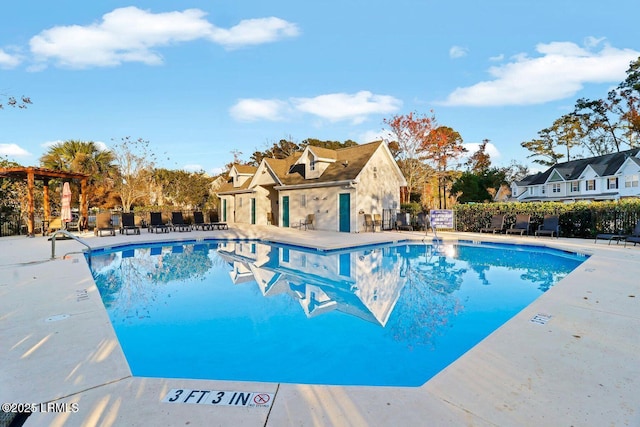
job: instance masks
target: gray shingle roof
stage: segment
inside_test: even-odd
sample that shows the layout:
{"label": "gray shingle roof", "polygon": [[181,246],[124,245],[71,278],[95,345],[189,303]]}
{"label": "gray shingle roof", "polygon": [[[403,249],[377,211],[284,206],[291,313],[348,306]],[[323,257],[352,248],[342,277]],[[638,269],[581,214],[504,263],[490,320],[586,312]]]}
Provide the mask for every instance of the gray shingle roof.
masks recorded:
{"label": "gray shingle roof", "polygon": [[638,148],[604,155],[595,157],[574,160],[557,164],[551,167],[544,172],[526,177],[517,184],[521,186],[526,185],[535,185],[544,184],[555,169],[566,181],[577,180],[589,165],[599,176],[612,176],[622,165],[627,158],[631,157],[633,161],[640,165],[640,160],[636,156],[640,150]]}

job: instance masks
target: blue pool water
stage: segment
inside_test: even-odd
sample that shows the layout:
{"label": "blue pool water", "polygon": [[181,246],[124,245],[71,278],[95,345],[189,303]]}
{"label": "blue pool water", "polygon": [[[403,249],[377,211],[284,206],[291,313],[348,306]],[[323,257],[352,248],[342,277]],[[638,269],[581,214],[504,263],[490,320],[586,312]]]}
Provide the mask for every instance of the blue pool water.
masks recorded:
{"label": "blue pool water", "polygon": [[488,244],[401,243],[330,252],[251,241],[203,241],[131,246],[94,252],[89,258],[90,268],[134,376],[348,385],[420,386],[520,311],[586,259],[580,255],[536,247]]}

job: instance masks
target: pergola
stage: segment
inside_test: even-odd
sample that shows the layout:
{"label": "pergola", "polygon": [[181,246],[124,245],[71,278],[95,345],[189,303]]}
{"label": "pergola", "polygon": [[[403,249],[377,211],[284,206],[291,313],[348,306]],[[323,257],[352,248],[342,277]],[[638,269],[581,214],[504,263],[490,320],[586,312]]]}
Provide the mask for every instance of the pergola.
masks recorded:
{"label": "pergola", "polygon": [[86,186],[89,175],[80,173],[67,172],[35,167],[12,167],[8,168],[0,168],[0,178],[18,179],[27,181],[28,208],[28,219],[27,223],[29,236],[34,236],[34,230],[35,226],[34,219],[34,188],[36,180],[43,181],[44,216],[45,220],[49,220],[50,214],[49,191],[49,180],[54,179],[60,179],[79,180],[81,185],[80,196],[80,208],[81,214],[84,218],[88,218],[88,205],[86,195]]}

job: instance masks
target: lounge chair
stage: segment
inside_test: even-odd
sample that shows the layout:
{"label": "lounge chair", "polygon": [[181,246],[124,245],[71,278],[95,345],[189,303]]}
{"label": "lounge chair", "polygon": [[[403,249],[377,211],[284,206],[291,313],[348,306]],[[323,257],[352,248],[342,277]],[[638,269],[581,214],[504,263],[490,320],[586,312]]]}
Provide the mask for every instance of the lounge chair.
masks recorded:
{"label": "lounge chair", "polygon": [[543,220],[543,224],[539,226],[538,230],[535,231],[535,236],[548,236],[553,237],[555,233],[556,238],[560,237],[559,236],[559,215],[545,215]]}
{"label": "lounge chair", "polygon": [[529,235],[529,229],[531,216],[524,214],[517,214],[515,224],[512,225],[511,228],[506,229],[506,234],[520,234],[521,236],[524,234]]}
{"label": "lounge chair", "polygon": [[116,235],[115,229],[112,224],[111,213],[109,212],[104,212],[102,213],[98,213],[96,217],[96,225],[94,229],[94,234],[101,237],[103,232],[108,232],[112,236]]}
{"label": "lounge chair", "polygon": [[148,229],[148,232],[164,232],[168,233],[171,228],[162,221],[162,216],[161,212],[150,212],[150,221]]}
{"label": "lounge chair", "polygon": [[610,246],[611,241],[616,241],[616,245],[621,241],[625,241],[629,237],[633,237],[640,233],[640,222],[639,220],[631,234],[625,234],[622,228],[615,233],[600,233],[595,236],[594,244],[600,239],[607,240]]}
{"label": "lounge chair", "polygon": [[420,228],[426,232],[430,229],[432,229],[430,221],[429,215],[423,212],[419,212],[417,216],[417,223]]}
{"label": "lounge chair", "polygon": [[228,226],[226,222],[220,222],[218,219],[217,213],[213,212],[210,215],[211,225],[211,229],[217,229],[219,230],[224,229],[228,229]]}
{"label": "lounge chair", "polygon": [[607,240],[609,245],[610,245],[611,241],[616,241],[616,245],[617,244],[622,240],[623,241],[629,236],[624,234],[622,230],[620,230],[616,233],[600,233],[595,236],[594,244],[595,242],[596,244],[598,240]]}
{"label": "lounge chair", "polygon": [[313,214],[308,214],[305,219],[300,222],[300,228],[304,227],[305,230],[310,229],[308,228],[315,229],[314,224],[315,219],[315,215]]}
{"label": "lounge chair", "polygon": [[211,223],[209,222],[205,222],[203,212],[199,211],[194,211],[196,212],[193,212],[194,221],[193,228],[197,230],[199,228],[204,231],[206,230],[210,230],[211,228]]}
{"label": "lounge chair", "polygon": [[375,227],[372,215],[370,214],[364,214],[364,225],[365,229],[364,230],[365,232],[371,229],[371,231],[375,232]]}
{"label": "lounge chair", "polygon": [[480,231],[482,233],[502,233],[505,229],[504,221],[505,219],[505,215],[493,215],[489,224],[485,228],[481,228]]}
{"label": "lounge chair", "polygon": [[396,229],[398,230],[413,231],[413,228],[407,220],[407,214],[399,214],[396,219]]}
{"label": "lounge chair", "polygon": [[382,218],[380,214],[373,214],[373,223],[374,231],[375,233],[375,228],[378,227],[381,232],[382,230]]}
{"label": "lounge chair", "polygon": [[172,212],[172,222],[171,220],[173,231],[179,230],[180,232],[185,231],[191,231],[191,225],[188,224],[184,221],[182,213],[182,212],[177,211],[179,212]]}
{"label": "lounge chair", "polygon": [[224,229],[228,229],[228,227],[227,223],[223,222],[215,222],[211,223],[211,230],[216,229],[220,230]]}
{"label": "lounge chair", "polygon": [[636,244],[640,243],[640,220],[639,220],[634,228],[631,235],[625,237],[624,242],[625,240],[625,248],[627,244],[628,243],[634,243],[635,248]]}
{"label": "lounge chair", "polygon": [[129,234],[129,231],[131,231],[135,234],[140,234],[140,227],[135,225],[135,220],[134,213],[122,213],[121,220],[120,230],[120,234]]}

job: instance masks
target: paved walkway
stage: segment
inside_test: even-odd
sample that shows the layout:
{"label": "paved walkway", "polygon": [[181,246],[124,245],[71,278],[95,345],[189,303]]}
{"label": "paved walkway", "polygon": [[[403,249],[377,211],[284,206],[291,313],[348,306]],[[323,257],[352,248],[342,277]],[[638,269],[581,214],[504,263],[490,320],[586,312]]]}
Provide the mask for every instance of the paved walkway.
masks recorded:
{"label": "paved walkway", "polygon": [[[51,243],[45,238],[5,237],[0,240],[0,402],[37,403],[39,411],[28,418],[24,426],[176,426],[425,426],[640,426],[640,248],[582,240],[483,235],[464,233],[440,233],[445,240],[487,240],[542,244],[592,255],[584,264],[422,387],[414,388],[382,387],[345,387],[142,378],[132,377],[84,258],[83,245],[73,240],[56,241],[56,258],[51,260]],[[284,230],[273,227],[234,228],[226,231],[179,233],[107,237],[82,236],[92,248],[124,242],[219,237],[248,238],[258,237],[288,243],[323,248],[423,238],[423,233],[397,232],[346,234],[317,231]],[[274,400],[269,408],[162,403],[172,388],[202,391],[252,391],[272,394]],[[532,317],[541,313],[551,316],[545,325],[529,322]],[[49,409],[69,409],[65,412],[40,412]]]}

